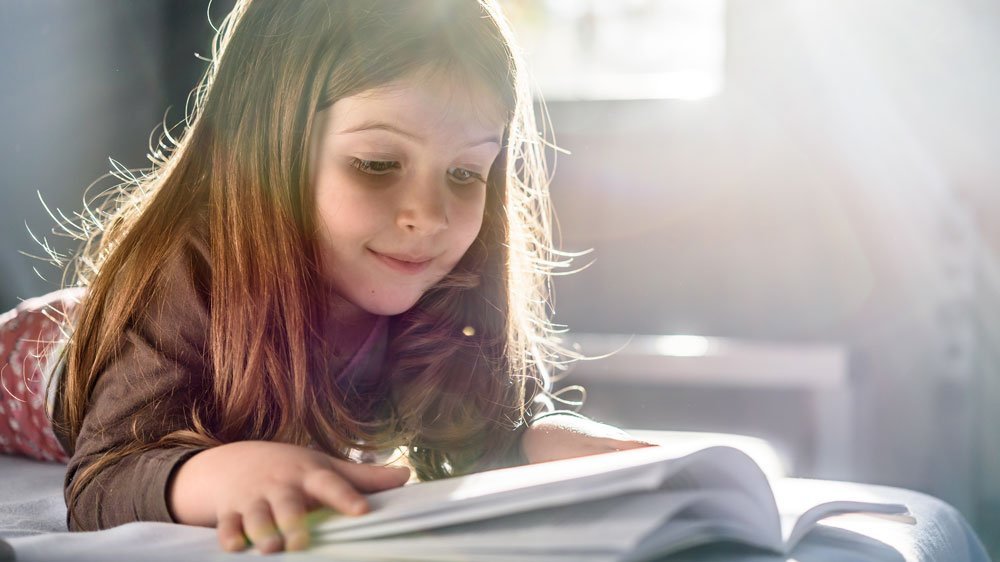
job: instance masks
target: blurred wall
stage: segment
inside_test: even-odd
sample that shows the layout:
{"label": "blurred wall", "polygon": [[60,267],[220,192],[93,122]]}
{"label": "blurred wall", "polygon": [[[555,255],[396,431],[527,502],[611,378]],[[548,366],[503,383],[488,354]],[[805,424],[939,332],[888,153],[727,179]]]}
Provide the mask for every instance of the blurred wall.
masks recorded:
{"label": "blurred wall", "polygon": [[[557,144],[573,153],[559,158],[552,191],[566,250],[595,249],[592,266],[580,274],[556,279],[557,321],[582,332],[686,333],[793,341],[840,341],[850,347],[856,400],[854,478],[928,491],[953,503],[984,529],[997,527],[998,474],[996,362],[998,305],[996,277],[1000,211],[1000,109],[994,101],[1000,85],[1000,4],[973,0],[912,3],[902,1],[730,0],[727,15],[727,79],[723,95],[704,100],[549,104]],[[788,426],[778,398],[743,394],[720,402],[691,397],[692,389],[677,388],[655,412],[654,399],[643,389],[616,390],[612,385],[591,389],[592,403],[619,407],[608,416],[675,428],[696,411],[737,432],[742,413],[752,409],[757,423]],[[624,409],[629,400],[645,401],[646,408]]]}
{"label": "blurred wall", "polygon": [[[195,54],[209,55],[212,32],[207,16],[208,3],[201,0],[4,0],[0,5],[0,65],[2,126],[0,130],[0,188],[6,197],[0,209],[0,310],[7,310],[22,300],[60,287],[61,271],[42,260],[27,257],[19,252],[45,257],[43,250],[32,240],[28,229],[63,254],[78,249],[78,242],[52,232],[56,224],[41,204],[40,197],[54,213],[59,208],[69,217],[81,210],[85,188],[110,170],[109,157],[129,168],[149,167],[146,155],[151,141],[155,146],[164,121],[172,125],[182,120],[185,100],[206,66]],[[215,23],[231,8],[233,0],[214,0],[210,6]],[[89,191],[92,197],[118,182],[106,178]]]}
{"label": "blurred wall", "polygon": [[[64,251],[76,245],[51,233],[54,224],[39,201],[39,195],[54,210],[61,207],[68,215],[80,209],[84,187],[109,170],[109,155],[131,166],[143,166],[146,140],[163,113],[159,11],[157,3],[99,0],[57,1],[8,0],[0,4],[0,76],[3,81],[2,103],[3,123],[0,135],[0,188],[6,197],[0,209],[0,281],[0,305],[5,310],[24,299],[59,287],[61,272],[42,261],[22,256],[18,251],[44,256],[40,247],[31,240],[26,225],[39,237],[45,236],[57,248]],[[33,267],[49,281],[40,279]]]}

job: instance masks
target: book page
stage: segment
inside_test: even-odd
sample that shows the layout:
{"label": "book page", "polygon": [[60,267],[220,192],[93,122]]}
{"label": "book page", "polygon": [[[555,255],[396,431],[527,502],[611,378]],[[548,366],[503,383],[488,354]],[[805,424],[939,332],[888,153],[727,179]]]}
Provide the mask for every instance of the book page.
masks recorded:
{"label": "book page", "polygon": [[676,459],[659,447],[645,448],[490,471],[454,478],[410,485],[368,496],[372,511],[360,517],[334,516],[318,525],[313,533],[327,542],[366,539],[422,530],[544,508],[622,495],[626,493],[659,489],[686,466],[697,462],[705,469],[688,472],[697,475],[695,485],[709,488],[720,485],[714,480],[725,480],[728,487],[739,487],[729,469],[713,470],[709,467],[729,462],[711,462],[717,457],[731,457],[734,450],[738,459],[755,467],[750,459],[733,449],[714,448]]}
{"label": "book page", "polygon": [[550,553],[575,553],[581,557],[600,552],[620,558],[637,548],[644,539],[689,506],[702,500],[705,494],[701,491],[655,491],[636,493],[577,504],[537,510],[416,533],[378,539],[329,544],[317,547],[317,551],[342,555],[365,552],[387,558],[407,559],[414,556],[434,560],[464,555],[473,560],[476,556],[507,552],[509,559],[540,558]]}
{"label": "book page", "polygon": [[783,532],[786,551],[791,551],[806,534],[821,520],[838,515],[857,513],[888,516],[902,523],[915,524],[915,520],[910,514],[906,505],[853,501],[834,501],[820,504],[809,509],[797,517],[793,515],[783,515],[783,521],[784,527]]}
{"label": "book page", "polygon": [[742,524],[755,533],[755,543],[768,545],[771,549],[782,549],[781,521],[769,480],[753,460],[740,450],[728,447],[711,447],[692,454],[685,458],[686,468],[677,476],[676,480],[689,479],[688,485],[693,489],[711,490],[715,501],[707,501],[694,508],[705,518]]}

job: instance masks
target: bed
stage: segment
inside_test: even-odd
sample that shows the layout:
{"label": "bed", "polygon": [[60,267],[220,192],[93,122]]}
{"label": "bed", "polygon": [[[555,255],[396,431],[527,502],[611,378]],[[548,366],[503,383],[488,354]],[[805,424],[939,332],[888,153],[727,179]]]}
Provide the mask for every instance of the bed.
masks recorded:
{"label": "bed", "polygon": [[[695,548],[664,559],[671,562],[831,562],[892,561],[989,562],[989,558],[975,534],[960,513],[945,502],[917,492],[897,488],[841,482],[782,477],[780,460],[765,442],[748,437],[665,432],[642,434],[647,437],[685,449],[721,443],[739,447],[756,459],[772,479],[780,508],[784,502],[853,498],[906,504],[918,522],[913,526],[861,516],[845,516],[827,521],[811,532],[788,558],[735,545],[718,544]],[[230,554],[219,551],[213,529],[158,523],[135,523],[96,533],[67,533],[65,525],[66,510],[62,497],[63,466],[0,455],[0,560],[35,561],[66,560],[104,562],[165,561],[211,561],[244,560],[257,554]],[[290,561],[331,560],[328,554],[289,553],[269,556],[269,559]]]}

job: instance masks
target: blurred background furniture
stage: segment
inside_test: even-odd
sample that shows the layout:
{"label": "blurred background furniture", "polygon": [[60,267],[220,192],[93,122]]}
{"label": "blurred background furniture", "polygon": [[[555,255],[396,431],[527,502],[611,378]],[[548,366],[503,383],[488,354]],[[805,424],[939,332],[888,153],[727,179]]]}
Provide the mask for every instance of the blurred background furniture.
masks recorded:
{"label": "blurred background furniture", "polygon": [[[570,333],[566,339],[575,342],[586,355],[597,358],[572,364],[567,380],[584,386],[589,394],[582,411],[592,416],[625,427],[717,429],[724,424],[729,430],[760,436],[781,452],[786,474],[851,480],[854,420],[847,350],[837,345],[779,343],[684,335],[662,336],[634,336]],[[704,401],[689,399],[698,394],[743,397],[745,416],[704,407]],[[753,407],[754,396],[769,396],[757,405],[763,408]]]}

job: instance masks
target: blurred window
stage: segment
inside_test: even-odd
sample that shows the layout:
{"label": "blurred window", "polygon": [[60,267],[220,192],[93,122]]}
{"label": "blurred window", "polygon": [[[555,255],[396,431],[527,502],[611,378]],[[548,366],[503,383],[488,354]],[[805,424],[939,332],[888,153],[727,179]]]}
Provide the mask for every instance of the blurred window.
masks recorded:
{"label": "blurred window", "polygon": [[534,82],[546,100],[682,99],[699,99],[717,94],[722,89],[725,54],[725,0],[501,0],[527,55]]}

